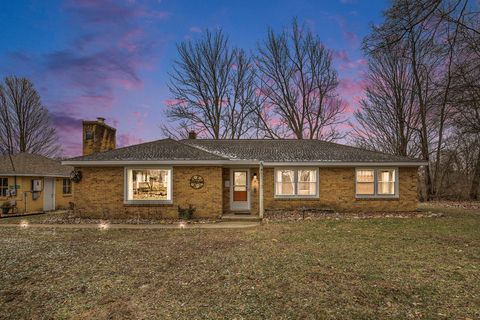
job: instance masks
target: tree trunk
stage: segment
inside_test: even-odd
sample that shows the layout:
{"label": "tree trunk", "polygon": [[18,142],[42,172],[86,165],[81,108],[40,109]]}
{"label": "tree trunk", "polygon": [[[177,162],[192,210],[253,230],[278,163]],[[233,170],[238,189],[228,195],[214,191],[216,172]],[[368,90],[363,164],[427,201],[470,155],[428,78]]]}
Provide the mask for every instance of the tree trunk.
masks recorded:
{"label": "tree trunk", "polygon": [[470,194],[470,196],[469,194],[471,200],[478,200],[478,194],[480,183],[480,150],[478,153],[474,174],[471,185]]}

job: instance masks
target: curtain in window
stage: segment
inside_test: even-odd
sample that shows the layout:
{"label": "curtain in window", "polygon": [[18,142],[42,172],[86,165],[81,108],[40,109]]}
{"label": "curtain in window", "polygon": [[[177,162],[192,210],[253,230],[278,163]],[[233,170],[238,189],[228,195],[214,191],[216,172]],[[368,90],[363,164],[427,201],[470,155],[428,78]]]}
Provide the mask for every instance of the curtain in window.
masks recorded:
{"label": "curtain in window", "polygon": [[292,170],[278,170],[276,179],[277,183],[276,189],[278,195],[294,195],[295,193],[295,184],[294,186],[295,180],[294,182],[295,172]]}
{"label": "curtain in window", "polygon": [[387,169],[389,170],[379,170],[378,173],[378,187],[377,185],[378,190],[378,194],[386,194],[391,195],[395,194],[395,170],[391,169]]}
{"label": "curtain in window", "polygon": [[314,170],[299,170],[298,173],[298,195],[316,195],[316,183],[317,185],[316,176],[316,171]]}
{"label": "curtain in window", "polygon": [[373,195],[375,191],[374,190],[374,170],[365,169],[363,170],[357,170],[356,173],[356,180],[357,184],[356,193],[362,195]]}

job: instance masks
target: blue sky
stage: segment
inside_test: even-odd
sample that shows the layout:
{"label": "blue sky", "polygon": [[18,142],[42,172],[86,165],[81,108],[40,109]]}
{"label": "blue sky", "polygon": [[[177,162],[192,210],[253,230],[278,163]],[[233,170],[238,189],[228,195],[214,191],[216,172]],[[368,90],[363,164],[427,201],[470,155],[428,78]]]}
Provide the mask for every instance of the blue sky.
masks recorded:
{"label": "blue sky", "polygon": [[1,0],[0,9],[0,76],[14,75],[28,77],[33,81],[50,113],[57,128],[65,155],[78,155],[81,151],[81,120],[102,116],[117,129],[117,143],[121,146],[160,138],[162,134],[159,125],[166,120],[162,114],[170,95],[166,86],[169,71],[176,56],[176,42],[198,38],[207,29],[223,28],[233,45],[252,51],[265,35],[268,26],[278,31],[288,26],[294,16],[311,28],[334,53],[335,64],[340,76],[339,94],[349,105],[349,114],[357,108],[358,100],[363,94],[363,74],[367,65],[360,48],[362,39],[368,32],[372,24],[382,22],[382,13],[389,5],[389,1],[336,0],[328,1],[286,0],[226,1],[135,0],[103,1],[85,0],[71,1],[11,1]]}

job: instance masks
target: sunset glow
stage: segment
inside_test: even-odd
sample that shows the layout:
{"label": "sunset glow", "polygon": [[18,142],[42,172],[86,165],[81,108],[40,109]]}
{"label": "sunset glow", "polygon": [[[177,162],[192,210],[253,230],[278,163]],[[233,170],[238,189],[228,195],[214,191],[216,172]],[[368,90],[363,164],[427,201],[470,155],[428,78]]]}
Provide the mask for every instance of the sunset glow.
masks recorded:
{"label": "sunset glow", "polygon": [[60,139],[65,157],[81,154],[81,120],[105,117],[108,124],[117,128],[117,145],[122,146],[144,142],[164,137],[159,127],[165,121],[164,110],[174,101],[169,94],[167,85],[173,62],[177,58],[176,43],[184,40],[200,38],[206,29],[222,28],[229,37],[232,44],[251,52],[264,37],[268,26],[280,30],[288,25],[294,16],[320,36],[321,40],[334,52],[334,61],[340,77],[339,92],[344,101],[349,117],[357,108],[365,83],[361,80],[367,64],[361,50],[361,40],[369,32],[369,25],[381,21],[381,13],[388,5],[388,1],[319,1],[301,2],[288,0],[274,1],[207,1],[153,1],[109,0],[105,1],[71,1],[61,2],[39,1],[30,3],[21,1],[3,2],[0,14],[0,35],[4,42],[0,49],[0,74],[2,78],[11,74],[28,77],[33,81],[50,113]]}

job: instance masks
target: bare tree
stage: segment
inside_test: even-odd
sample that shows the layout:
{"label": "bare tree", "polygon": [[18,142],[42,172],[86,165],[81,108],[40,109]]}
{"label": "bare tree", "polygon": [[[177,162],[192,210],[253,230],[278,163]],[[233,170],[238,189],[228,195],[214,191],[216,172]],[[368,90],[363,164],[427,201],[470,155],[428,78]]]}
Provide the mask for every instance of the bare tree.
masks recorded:
{"label": "bare tree", "polygon": [[260,107],[257,111],[258,129],[266,136],[270,138],[280,138],[291,135],[298,139],[312,139],[333,140],[341,137],[336,125],[344,121],[342,117],[344,107],[337,95],[336,90],[338,83],[337,73],[332,64],[332,54],[312,32],[294,20],[292,24],[291,32],[285,31],[277,34],[272,29],[268,30],[267,38],[258,47],[258,54],[256,58],[259,75],[259,95],[261,99]]}
{"label": "bare tree", "polygon": [[369,54],[369,68],[367,77],[366,96],[360,103],[362,107],[354,113],[356,125],[351,124],[354,129],[354,143],[365,148],[403,156],[418,156],[418,133],[416,129],[419,118],[417,111],[416,100],[412,90],[413,82],[410,66],[402,51],[389,49],[387,46]]}
{"label": "bare tree", "polygon": [[465,22],[466,18],[476,15],[468,6],[468,0],[422,0],[418,1],[408,0],[395,0],[391,8],[385,12],[386,20],[380,27],[374,27],[373,33],[365,40],[365,47],[369,53],[380,52],[384,50],[401,50],[408,61],[413,81],[412,90],[414,94],[418,117],[418,123],[415,129],[418,131],[418,144],[422,158],[432,164],[426,167],[425,178],[426,193],[427,198],[434,194],[438,194],[439,181],[442,156],[446,137],[451,130],[449,130],[452,107],[450,99],[451,92],[452,66],[457,54],[457,35],[461,29],[473,30],[472,33],[477,34],[474,28],[469,27]]}
{"label": "bare tree", "polygon": [[208,30],[204,37],[197,41],[191,41],[183,42],[177,46],[180,57],[175,63],[173,71],[170,75],[171,79],[169,87],[173,102],[167,109],[166,114],[169,119],[175,121],[177,128],[164,128],[164,132],[175,135],[179,132],[187,131],[192,129],[205,136],[215,139],[229,138],[238,139],[249,134],[254,124],[253,116],[257,97],[255,93],[255,71],[251,59],[241,49],[231,48],[228,40],[221,30],[212,33]]}
{"label": "bare tree", "polygon": [[[452,98],[455,107],[454,112],[454,123],[460,134],[467,135],[473,135],[480,138],[480,35],[472,30],[480,28],[480,24],[478,19],[473,19],[467,22],[470,27],[461,29],[460,40],[461,46],[453,73]],[[477,145],[477,155],[476,160],[473,164],[474,168],[469,196],[473,200],[477,200],[480,187],[480,145]]]}
{"label": "bare tree", "polygon": [[42,104],[39,96],[32,83],[27,78],[7,77],[4,82],[4,86],[0,84],[0,152],[10,155],[19,152],[24,152],[40,154],[47,156],[57,156],[60,151],[55,130],[52,126],[49,118],[48,111]]}

